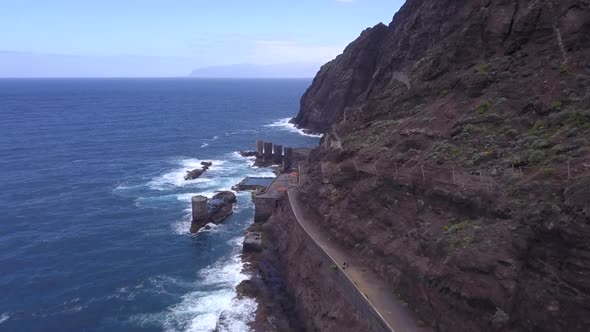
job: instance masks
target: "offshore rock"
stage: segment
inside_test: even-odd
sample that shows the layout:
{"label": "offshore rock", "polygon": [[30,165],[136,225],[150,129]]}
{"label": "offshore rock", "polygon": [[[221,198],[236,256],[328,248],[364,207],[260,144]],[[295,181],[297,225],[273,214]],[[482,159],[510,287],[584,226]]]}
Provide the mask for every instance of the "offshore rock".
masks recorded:
{"label": "offshore rock", "polygon": [[199,178],[205,171],[205,169],[193,169],[195,170],[188,171],[184,178],[186,180],[193,180]]}
{"label": "offshore rock", "polygon": [[201,228],[206,227],[208,223],[219,224],[231,215],[233,214],[233,207],[236,202],[236,197],[234,193],[230,191],[221,191],[216,194],[208,200],[208,214],[206,219],[197,221],[193,220],[191,223],[190,233],[197,233]]}

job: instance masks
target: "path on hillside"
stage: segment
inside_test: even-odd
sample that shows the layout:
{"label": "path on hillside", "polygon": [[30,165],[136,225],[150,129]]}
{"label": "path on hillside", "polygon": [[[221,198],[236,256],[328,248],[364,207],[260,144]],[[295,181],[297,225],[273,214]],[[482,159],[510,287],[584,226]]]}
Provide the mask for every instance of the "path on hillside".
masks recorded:
{"label": "path on hillside", "polygon": [[[377,277],[377,275],[371,271],[356,258],[340,247],[323,232],[321,230],[317,223],[317,217],[312,215],[300,202],[298,188],[291,187],[288,191],[288,198],[294,214],[297,220],[309,236],[331,257],[334,262],[344,273],[348,278],[356,287],[368,300],[375,310],[391,328],[391,330],[396,332],[413,331],[431,331],[430,328],[419,326],[418,321],[413,312],[404,306],[400,300],[393,293],[391,287]],[[347,262],[349,266],[343,270],[342,266],[343,262]]]}

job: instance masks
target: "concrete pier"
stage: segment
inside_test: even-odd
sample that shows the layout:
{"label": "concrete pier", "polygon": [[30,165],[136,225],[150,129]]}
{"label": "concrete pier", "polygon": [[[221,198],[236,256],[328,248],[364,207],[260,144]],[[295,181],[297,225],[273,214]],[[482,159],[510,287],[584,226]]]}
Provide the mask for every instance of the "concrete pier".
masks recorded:
{"label": "concrete pier", "polygon": [[263,156],[264,148],[264,142],[260,140],[258,140],[257,142],[256,140],[257,151],[256,149],[257,155],[259,157]]}
{"label": "concrete pier", "polygon": [[204,221],[208,219],[208,198],[204,196],[199,195],[197,196],[193,196],[191,200],[192,212],[192,222]]}
{"label": "concrete pier", "polygon": [[264,162],[272,162],[273,152],[273,146],[272,142],[264,142]]}
{"label": "concrete pier", "polygon": [[291,167],[293,149],[289,147],[286,147],[284,151],[283,166],[284,169],[287,170]]}
{"label": "concrete pier", "polygon": [[275,143],[274,148],[273,160],[275,164],[280,164],[282,160],[283,150],[283,149],[282,145],[276,144]]}

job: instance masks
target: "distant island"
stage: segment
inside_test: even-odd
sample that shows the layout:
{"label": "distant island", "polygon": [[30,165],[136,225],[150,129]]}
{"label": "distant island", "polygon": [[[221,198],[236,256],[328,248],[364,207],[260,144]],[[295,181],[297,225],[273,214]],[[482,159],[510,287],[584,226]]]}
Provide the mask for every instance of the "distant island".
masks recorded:
{"label": "distant island", "polygon": [[313,78],[319,70],[322,65],[313,63],[292,63],[288,64],[275,64],[267,65],[245,64],[239,64],[220,66],[213,66],[194,69],[189,76],[200,78]]}

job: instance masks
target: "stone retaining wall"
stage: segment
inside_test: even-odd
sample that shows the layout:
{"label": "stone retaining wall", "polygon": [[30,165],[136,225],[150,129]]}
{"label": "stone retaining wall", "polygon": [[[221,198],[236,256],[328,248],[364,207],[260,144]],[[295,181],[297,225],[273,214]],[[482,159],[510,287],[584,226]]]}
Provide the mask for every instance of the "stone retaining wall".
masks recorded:
{"label": "stone retaining wall", "polygon": [[[328,278],[332,278],[328,282],[339,288],[339,292],[359,315],[358,317],[361,321],[362,326],[368,331],[392,331],[394,330],[390,327],[348,276],[344,272],[341,268],[342,262],[336,262],[307,231],[304,226],[294,213],[289,199],[283,199],[280,204],[287,204],[289,210],[293,218],[284,218],[288,220],[297,220],[288,229],[295,234],[290,234],[289,238],[298,240],[295,242],[301,242],[303,250],[307,251],[321,262],[320,268],[324,269],[329,268],[331,273],[327,274]],[[323,294],[316,294],[321,298]]]}

